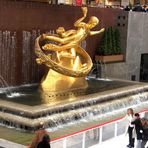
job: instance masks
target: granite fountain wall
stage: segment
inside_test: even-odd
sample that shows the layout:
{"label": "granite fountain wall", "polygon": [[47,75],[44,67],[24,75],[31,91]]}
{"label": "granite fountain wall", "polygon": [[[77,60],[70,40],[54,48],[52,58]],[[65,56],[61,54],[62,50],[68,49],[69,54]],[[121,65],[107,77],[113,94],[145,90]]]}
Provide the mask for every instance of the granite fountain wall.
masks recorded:
{"label": "granite fountain wall", "polygon": [[126,50],[125,57],[125,62],[107,64],[103,65],[101,71],[102,69],[102,77],[109,77],[123,79],[128,80],[132,80],[132,77],[135,77],[135,80],[139,81],[140,73],[141,54],[146,53],[148,53],[148,15],[147,13],[139,12],[129,12],[128,17],[128,22],[127,40]]}

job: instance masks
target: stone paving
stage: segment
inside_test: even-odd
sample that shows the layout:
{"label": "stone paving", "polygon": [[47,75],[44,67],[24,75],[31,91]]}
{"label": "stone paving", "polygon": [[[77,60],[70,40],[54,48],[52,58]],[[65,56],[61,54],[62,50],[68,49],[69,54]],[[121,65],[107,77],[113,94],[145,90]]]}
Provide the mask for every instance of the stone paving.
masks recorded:
{"label": "stone paving", "polygon": [[26,148],[26,146],[12,142],[8,141],[9,140],[0,139],[0,148]]}
{"label": "stone paving", "polygon": [[[104,142],[103,142],[100,144],[89,147],[92,148],[127,148],[127,146],[126,146],[128,143],[128,137],[123,134],[124,135],[119,136],[115,138],[113,138]],[[135,144],[136,146],[136,142],[135,140]],[[148,147],[148,142],[147,145]]]}

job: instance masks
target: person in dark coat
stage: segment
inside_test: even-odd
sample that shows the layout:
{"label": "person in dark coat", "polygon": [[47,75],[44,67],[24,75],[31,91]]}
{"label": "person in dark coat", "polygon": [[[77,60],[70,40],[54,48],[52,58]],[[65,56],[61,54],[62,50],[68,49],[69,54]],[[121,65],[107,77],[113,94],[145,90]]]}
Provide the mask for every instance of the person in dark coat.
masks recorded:
{"label": "person in dark coat", "polygon": [[136,4],[134,8],[133,7],[132,11],[140,12],[143,12],[143,9],[141,5],[140,4]]}
{"label": "person in dark coat", "polygon": [[141,119],[142,124],[143,128],[143,132],[142,139],[141,148],[145,148],[145,146],[148,141],[148,119],[142,118],[144,119]]}
{"label": "person in dark coat", "polygon": [[135,113],[134,117],[135,115],[135,120],[130,123],[134,125],[135,125],[136,135],[137,142],[136,147],[137,148],[141,148],[142,137],[143,131],[142,123],[140,117],[139,113]]}
{"label": "person in dark coat", "polygon": [[45,124],[41,122],[38,127],[38,128],[35,132],[35,134],[32,140],[32,142],[30,148],[37,148],[37,146],[42,140],[43,142],[43,139],[44,135],[48,135],[49,133],[45,130],[44,125]]}
{"label": "person in dark coat", "polygon": [[42,141],[38,143],[40,144],[37,145],[37,148],[51,148],[50,145],[50,140],[49,135],[44,135]]}
{"label": "person in dark coat", "polygon": [[130,11],[130,9],[128,5],[123,9],[126,11]]}

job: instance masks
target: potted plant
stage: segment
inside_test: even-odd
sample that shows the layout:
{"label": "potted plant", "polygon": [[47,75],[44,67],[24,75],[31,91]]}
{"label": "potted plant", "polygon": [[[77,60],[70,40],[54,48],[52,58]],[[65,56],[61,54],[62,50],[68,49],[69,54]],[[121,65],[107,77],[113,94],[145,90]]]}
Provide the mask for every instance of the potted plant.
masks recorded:
{"label": "potted plant", "polygon": [[120,34],[118,29],[113,30],[113,29],[114,28],[110,27],[109,28],[105,30],[104,34],[100,43],[100,47],[98,51],[97,49],[96,55],[97,54],[95,57],[95,60],[102,62],[112,62],[123,61],[123,56],[122,51],[120,45]]}

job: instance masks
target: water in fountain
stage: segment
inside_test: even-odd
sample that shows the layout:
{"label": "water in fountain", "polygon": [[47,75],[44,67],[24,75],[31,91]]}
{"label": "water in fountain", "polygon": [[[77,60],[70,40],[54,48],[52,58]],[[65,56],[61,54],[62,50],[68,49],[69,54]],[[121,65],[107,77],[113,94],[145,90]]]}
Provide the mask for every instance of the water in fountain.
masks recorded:
{"label": "water in fountain", "polygon": [[[101,95],[98,93],[89,92],[89,94],[78,97],[78,101],[67,102],[69,101],[64,101],[65,96],[62,98],[60,95],[61,103],[59,104],[55,104],[51,106],[49,101],[49,107],[47,106],[38,106],[35,110],[33,106],[25,108],[21,107],[21,106],[16,108],[12,108],[12,105],[8,106],[8,104],[4,105],[0,109],[0,110],[4,110],[1,113],[4,118],[5,119],[1,121],[1,125],[2,124],[12,125],[16,127],[22,128],[22,127],[29,130],[33,130],[41,121],[46,123],[48,128],[49,126],[51,129],[55,129],[71,125],[72,124],[76,124],[82,122],[88,122],[91,120],[99,120],[99,116],[101,120],[104,116],[104,118],[108,118],[113,115],[110,114],[113,113],[121,113],[129,107],[134,106],[148,106],[148,86],[143,86],[143,85],[139,87],[132,86],[132,89],[127,90],[126,88],[121,91],[114,91],[110,93],[105,93]],[[27,100],[31,101],[31,98],[27,97],[23,98],[21,102]],[[109,83],[113,86],[115,82],[108,82],[104,81],[103,83]],[[25,90],[24,86],[21,90]],[[9,116],[9,121],[12,121],[9,123],[7,117],[8,119]],[[107,87],[104,88],[107,89]],[[95,91],[98,92],[98,90]],[[37,100],[37,98],[34,99]],[[70,100],[69,97],[68,100]],[[11,116],[8,115],[11,114]],[[31,96],[34,97],[36,96]]]}
{"label": "water in fountain", "polygon": [[96,61],[96,64],[93,65],[93,67],[90,72],[86,79],[93,78],[91,79],[106,81],[112,81],[112,80],[107,78],[106,75],[106,73],[102,79],[101,75],[101,71],[103,68],[105,74],[106,72],[106,64],[101,61],[97,62],[99,61]]}
{"label": "water in fountain", "polygon": [[16,73],[15,68],[16,70],[16,51],[17,47],[16,45],[17,41],[16,36],[16,32],[4,31],[0,31],[0,48],[1,52],[0,57],[1,60],[0,65],[0,85],[3,89],[0,90],[1,92],[5,92],[7,96],[11,96],[13,93],[9,87],[9,86],[14,84],[15,83]]}
{"label": "water in fountain", "polygon": [[6,92],[6,94],[11,94],[11,91],[8,89],[9,87],[8,83],[6,82],[4,78],[0,75],[0,84],[1,84],[3,88],[6,88],[4,89],[0,89],[0,93]]}
{"label": "water in fountain", "polygon": [[102,71],[100,71],[98,61],[95,62],[97,63],[93,63],[93,66],[91,70],[86,78],[87,79],[91,78],[94,79],[98,78],[98,74]]}
{"label": "water in fountain", "polygon": [[89,73],[89,74],[86,78],[86,79],[93,78],[95,79],[96,77],[93,73],[96,68],[96,67],[93,66],[90,72]]}
{"label": "water in fountain", "polygon": [[18,92],[13,92],[12,89],[14,87],[9,87],[9,86],[5,79],[0,75],[0,83],[2,86],[1,90],[0,88],[0,93],[5,93],[8,98],[19,97],[23,95],[24,94],[22,94]]}
{"label": "water in fountain", "polygon": [[[40,30],[32,30],[32,32],[27,31],[23,31],[22,34],[22,50],[19,49],[17,49],[21,47],[17,47],[17,34],[16,32],[8,31],[1,31],[0,29],[0,48],[1,52],[0,57],[1,60],[0,65],[0,75],[6,80],[9,85],[10,86],[14,86],[12,85],[16,84],[18,74],[20,75],[16,69],[23,68],[21,69],[22,73],[22,77],[21,81],[26,84],[27,83],[31,83],[36,81],[34,80],[39,80],[39,70],[38,66],[35,61],[34,46],[34,42],[37,36],[40,35]],[[21,63],[17,63],[18,57],[20,57],[21,56],[20,51],[22,51],[22,66]],[[35,72],[37,74],[34,76]],[[20,55],[18,55],[19,52]]]}
{"label": "water in fountain", "polygon": [[[36,57],[35,58],[34,49],[35,40],[40,34],[40,30],[32,30],[32,32],[28,31],[23,31],[23,35],[22,52],[23,52],[22,55],[22,77],[24,84],[30,83],[34,83],[35,79],[36,79],[34,75],[35,75],[35,73],[39,74],[39,70],[38,66],[35,61]],[[37,75],[37,79],[39,79],[39,75]]]}
{"label": "water in fountain", "polygon": [[101,68],[104,72],[103,71],[104,75],[104,77],[103,75],[104,79],[107,79],[107,67],[105,62],[100,61]]}
{"label": "water in fountain", "polygon": [[9,84],[13,84],[15,80],[15,76],[16,60],[15,62],[16,56],[16,41],[17,43],[16,38],[16,32],[4,31],[0,31],[0,48],[1,52],[0,57],[1,60],[0,65],[0,74],[4,79],[8,81]]}
{"label": "water in fountain", "polygon": [[40,69],[38,65],[35,60],[36,58],[35,54],[34,53],[34,49],[35,39],[38,38],[36,37],[40,35],[40,30],[35,31],[37,30],[32,30],[31,39],[31,44],[32,50],[33,48],[31,55],[32,53],[31,66],[32,64],[31,68],[32,66],[31,75],[30,73],[31,77],[30,83],[34,83],[35,81],[34,82],[35,78],[35,73],[37,73],[36,77],[38,77],[35,79],[39,80],[40,79],[39,74]]}
{"label": "water in fountain", "polygon": [[22,56],[22,62],[23,60],[22,67],[22,78],[24,83],[29,83],[29,79],[28,79],[30,76],[30,68],[31,58],[30,60],[31,54],[31,48],[30,50],[31,46],[30,44],[31,42],[30,43],[31,37],[31,33],[27,31],[23,31],[23,42],[22,53],[23,51]]}

